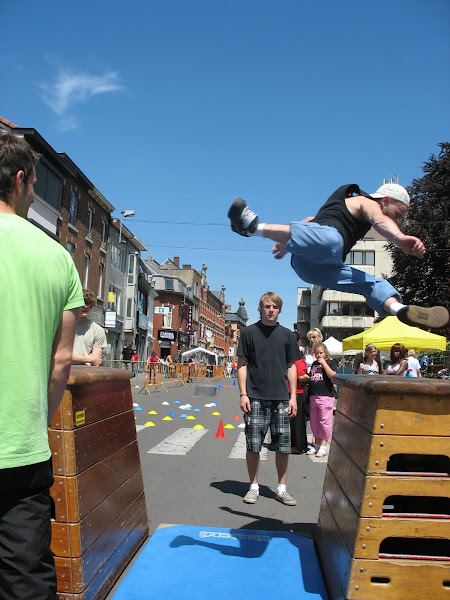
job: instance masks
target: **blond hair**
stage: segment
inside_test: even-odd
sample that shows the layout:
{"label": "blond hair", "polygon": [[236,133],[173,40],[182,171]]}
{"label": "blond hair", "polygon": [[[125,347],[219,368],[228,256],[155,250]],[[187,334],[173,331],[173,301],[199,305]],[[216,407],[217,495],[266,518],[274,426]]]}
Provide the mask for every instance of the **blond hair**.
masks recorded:
{"label": "blond hair", "polygon": [[269,302],[273,304],[281,311],[283,303],[283,302],[280,296],[274,292],[270,291],[263,294],[263,295],[260,299],[259,303],[258,310],[261,314],[261,312],[266,302]]}

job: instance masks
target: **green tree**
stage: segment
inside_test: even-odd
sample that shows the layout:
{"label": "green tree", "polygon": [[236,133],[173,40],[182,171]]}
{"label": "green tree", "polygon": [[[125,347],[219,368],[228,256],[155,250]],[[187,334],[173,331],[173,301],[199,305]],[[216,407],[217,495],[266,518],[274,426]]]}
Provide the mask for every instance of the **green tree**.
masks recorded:
{"label": "green tree", "polygon": [[[438,156],[432,155],[422,168],[424,175],[419,179],[415,179],[407,189],[411,197],[410,208],[401,225],[402,232],[419,237],[424,242],[427,252],[422,261],[405,254],[393,244],[388,244],[393,262],[393,273],[389,280],[402,294],[404,303],[427,306],[440,305],[450,307],[450,222],[449,218],[450,206],[450,143],[439,143],[440,151]],[[448,325],[438,333],[449,335],[450,329]]]}

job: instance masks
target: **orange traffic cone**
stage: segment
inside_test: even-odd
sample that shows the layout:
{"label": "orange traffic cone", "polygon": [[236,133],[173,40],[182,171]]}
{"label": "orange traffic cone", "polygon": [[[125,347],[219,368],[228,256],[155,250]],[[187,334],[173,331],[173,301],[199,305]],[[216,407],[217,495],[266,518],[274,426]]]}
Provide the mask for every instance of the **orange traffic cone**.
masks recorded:
{"label": "orange traffic cone", "polygon": [[223,420],[221,418],[216,435],[213,437],[220,439],[226,439],[226,435],[225,437],[224,432]]}

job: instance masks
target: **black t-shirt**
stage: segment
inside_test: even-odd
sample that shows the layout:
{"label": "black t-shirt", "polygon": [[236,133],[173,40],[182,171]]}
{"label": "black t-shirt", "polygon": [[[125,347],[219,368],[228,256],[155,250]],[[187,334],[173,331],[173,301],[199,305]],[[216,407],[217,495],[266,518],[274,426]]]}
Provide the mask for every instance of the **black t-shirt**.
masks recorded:
{"label": "black t-shirt", "polygon": [[[334,396],[334,387],[332,381],[325,372],[322,366],[318,361],[314,361],[311,366],[309,386],[309,394],[311,395]],[[337,372],[337,366],[334,360],[327,360],[326,362],[332,370]]]}
{"label": "black t-shirt", "polygon": [[298,357],[298,348],[293,335],[290,330],[278,324],[274,326],[267,326],[259,322],[242,329],[237,354],[245,358],[247,362],[247,385],[246,392],[250,398],[270,400],[288,400],[289,396],[287,384],[287,371],[289,366],[293,364]]}
{"label": "black t-shirt", "polygon": [[131,360],[131,357],[135,354],[135,350],[127,346],[125,347],[124,347],[122,352],[123,360],[127,361]]}
{"label": "black t-shirt", "polygon": [[324,205],[320,208],[313,221],[319,224],[331,226],[338,230],[343,239],[343,253],[342,260],[344,261],[348,253],[358,240],[363,238],[366,233],[370,230],[371,224],[366,221],[356,219],[348,210],[345,203],[345,199],[355,194],[367,197],[372,201],[376,200],[370,199],[370,195],[363,191],[355,184],[340,186],[328,199]]}

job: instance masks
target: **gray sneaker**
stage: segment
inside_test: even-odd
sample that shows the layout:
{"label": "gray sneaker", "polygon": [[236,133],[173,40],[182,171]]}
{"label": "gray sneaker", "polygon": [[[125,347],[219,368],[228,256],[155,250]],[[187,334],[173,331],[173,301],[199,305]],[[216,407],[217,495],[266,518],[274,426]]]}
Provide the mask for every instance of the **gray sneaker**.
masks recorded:
{"label": "gray sneaker", "polygon": [[441,306],[429,307],[421,307],[413,305],[409,305],[400,309],[396,315],[399,320],[406,324],[413,326],[433,328],[441,328],[448,324],[449,314],[446,308]]}
{"label": "gray sneaker", "polygon": [[243,502],[250,504],[254,504],[258,501],[259,491],[251,489],[246,493],[246,494],[243,499]]}
{"label": "gray sneaker", "polygon": [[288,506],[295,506],[296,504],[296,500],[289,495],[286,491],[285,491],[280,494],[276,494],[276,500]]}
{"label": "gray sneaker", "polygon": [[259,222],[258,216],[250,209],[242,198],[236,197],[233,202],[228,212],[228,216],[231,221],[231,227],[233,231],[245,237],[249,237],[249,234],[255,231]]}

